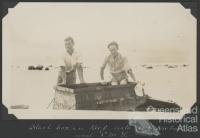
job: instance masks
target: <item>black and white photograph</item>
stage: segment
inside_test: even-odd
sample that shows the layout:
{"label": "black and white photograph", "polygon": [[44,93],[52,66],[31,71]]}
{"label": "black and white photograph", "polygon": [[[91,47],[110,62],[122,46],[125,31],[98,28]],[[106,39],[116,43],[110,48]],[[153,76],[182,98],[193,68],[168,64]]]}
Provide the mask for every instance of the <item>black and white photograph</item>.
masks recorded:
{"label": "black and white photograph", "polygon": [[197,29],[197,20],[191,13],[190,9],[186,9],[179,3],[122,3],[94,3],[87,3],[75,2],[65,3],[47,2],[43,3],[35,2],[20,2],[13,8],[8,9],[8,14],[2,19],[2,89],[2,103],[7,107],[8,112],[20,119],[178,119],[182,118],[184,114],[190,113],[190,109],[196,101],[196,85]]}

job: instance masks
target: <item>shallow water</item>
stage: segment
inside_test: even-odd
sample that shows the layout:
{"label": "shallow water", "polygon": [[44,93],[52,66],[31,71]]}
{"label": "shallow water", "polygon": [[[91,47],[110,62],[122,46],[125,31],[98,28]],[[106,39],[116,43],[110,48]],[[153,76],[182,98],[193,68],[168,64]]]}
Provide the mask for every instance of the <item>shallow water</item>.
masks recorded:
{"label": "shallow water", "polygon": [[[179,66],[176,68],[168,68],[165,66],[157,66],[153,65],[153,69],[147,69],[139,65],[133,68],[134,73],[137,79],[145,83],[145,93],[154,98],[164,100],[171,100],[175,102],[181,106],[185,108],[190,108],[196,99],[195,78],[194,72],[190,66],[185,67]],[[12,67],[8,72],[6,78],[4,81],[3,102],[10,106],[20,104],[29,105],[29,108],[34,109],[45,109],[49,104],[54,96],[54,91],[53,87],[56,83],[58,69],[52,67],[49,71],[41,70],[43,71],[29,70],[25,67]],[[84,74],[86,82],[99,82],[100,80],[99,72],[98,68],[88,68],[84,70]],[[108,71],[105,74],[107,81],[110,77]]]}

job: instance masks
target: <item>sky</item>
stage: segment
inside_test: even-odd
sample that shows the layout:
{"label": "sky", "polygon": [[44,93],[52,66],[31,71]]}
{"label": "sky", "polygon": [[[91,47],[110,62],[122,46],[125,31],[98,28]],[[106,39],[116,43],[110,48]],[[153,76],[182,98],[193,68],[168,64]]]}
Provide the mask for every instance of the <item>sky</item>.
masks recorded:
{"label": "sky", "polygon": [[118,42],[121,53],[127,56],[129,60],[136,64],[149,63],[192,63],[196,57],[196,19],[191,15],[189,10],[184,8],[181,4],[177,3],[29,3],[23,3],[19,2],[17,6],[9,10],[9,12],[3,20],[3,57],[11,64],[31,64],[56,63],[63,52],[65,52],[64,45],[64,39],[69,36],[73,37],[75,42],[75,49],[82,55],[83,61],[87,64],[93,64],[102,62],[104,58],[108,54],[107,46],[109,42],[114,41]]}

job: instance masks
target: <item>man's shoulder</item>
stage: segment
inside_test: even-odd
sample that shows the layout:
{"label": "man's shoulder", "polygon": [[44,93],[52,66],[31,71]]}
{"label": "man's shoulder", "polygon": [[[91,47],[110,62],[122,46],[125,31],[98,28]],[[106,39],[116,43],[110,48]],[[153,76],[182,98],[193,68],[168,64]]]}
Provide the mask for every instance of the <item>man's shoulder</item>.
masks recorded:
{"label": "man's shoulder", "polygon": [[127,59],[127,57],[119,53],[119,58],[123,59]]}

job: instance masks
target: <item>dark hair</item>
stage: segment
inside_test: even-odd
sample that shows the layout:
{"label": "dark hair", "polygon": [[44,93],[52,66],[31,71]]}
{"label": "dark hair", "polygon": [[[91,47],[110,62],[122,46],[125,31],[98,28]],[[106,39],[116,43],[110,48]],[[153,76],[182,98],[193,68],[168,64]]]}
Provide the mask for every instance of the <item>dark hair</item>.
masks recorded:
{"label": "dark hair", "polygon": [[109,43],[107,47],[108,49],[111,45],[115,45],[118,50],[119,48],[118,43],[114,41],[110,43]]}
{"label": "dark hair", "polygon": [[72,37],[68,37],[64,39],[65,43],[67,41],[71,41],[74,45],[74,41]]}

